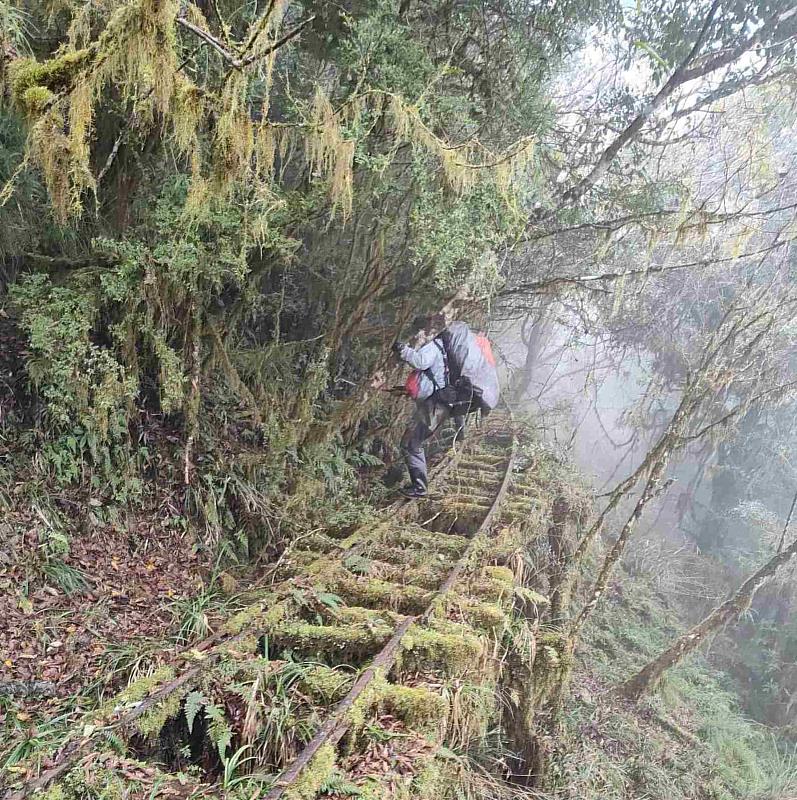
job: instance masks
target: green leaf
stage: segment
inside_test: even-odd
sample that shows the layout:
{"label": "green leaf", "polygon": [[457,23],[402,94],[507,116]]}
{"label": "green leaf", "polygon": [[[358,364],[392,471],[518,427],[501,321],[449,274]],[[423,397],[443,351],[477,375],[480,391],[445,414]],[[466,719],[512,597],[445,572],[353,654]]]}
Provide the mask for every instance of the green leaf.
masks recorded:
{"label": "green leaf", "polygon": [[664,68],[669,68],[669,63],[646,42],[640,40],[634,41],[634,46],[650,55],[658,64]]}
{"label": "green leaf", "polygon": [[344,566],[351,571],[356,573],[363,574],[367,573],[371,566],[371,560],[362,556],[357,554],[354,554],[347,557],[344,561]]}
{"label": "green leaf", "polygon": [[363,793],[360,787],[348,780],[344,775],[338,773],[332,775],[324,785],[320,789],[321,793],[331,793],[352,797],[361,797]]}
{"label": "green leaf", "polygon": [[197,714],[202,707],[206,705],[207,701],[203,694],[196,690],[189,693],[186,698],[184,711],[186,718],[189,733],[191,733],[193,728],[193,724]]}
{"label": "green leaf", "polygon": [[205,717],[209,720],[208,735],[211,740],[216,746],[222,761],[225,757],[226,751],[232,740],[233,733],[231,728],[227,721],[224,711],[221,707],[213,703],[208,703],[205,707]]}
{"label": "green leaf", "polygon": [[342,605],[343,601],[339,596],[331,593],[322,592],[317,595],[318,600],[324,605],[334,610]]}

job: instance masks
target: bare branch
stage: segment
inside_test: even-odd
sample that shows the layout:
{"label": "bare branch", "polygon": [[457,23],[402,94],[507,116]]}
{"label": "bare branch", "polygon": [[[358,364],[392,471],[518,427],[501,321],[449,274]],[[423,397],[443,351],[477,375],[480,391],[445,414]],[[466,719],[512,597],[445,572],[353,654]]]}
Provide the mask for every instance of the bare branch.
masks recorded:
{"label": "bare branch", "polygon": [[240,70],[256,61],[269,55],[299,35],[305,27],[315,20],[316,15],[312,15],[287,32],[268,47],[258,53],[254,53],[244,58],[240,58],[228,50],[220,40],[209,32],[192,23],[183,16],[177,16],[177,23],[197,36],[218,52],[231,67]]}

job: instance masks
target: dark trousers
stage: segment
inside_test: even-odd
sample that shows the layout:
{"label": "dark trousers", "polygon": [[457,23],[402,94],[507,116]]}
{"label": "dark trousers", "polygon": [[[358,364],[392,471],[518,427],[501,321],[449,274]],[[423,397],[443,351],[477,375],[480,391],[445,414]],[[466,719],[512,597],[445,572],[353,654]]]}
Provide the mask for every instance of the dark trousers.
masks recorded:
{"label": "dark trousers", "polygon": [[[428,484],[428,472],[424,444],[452,415],[451,409],[429,398],[417,403],[415,412],[401,440],[401,450],[408,469],[410,480],[414,483],[421,483],[425,488]],[[457,431],[465,427],[465,416],[455,415],[453,418]]]}

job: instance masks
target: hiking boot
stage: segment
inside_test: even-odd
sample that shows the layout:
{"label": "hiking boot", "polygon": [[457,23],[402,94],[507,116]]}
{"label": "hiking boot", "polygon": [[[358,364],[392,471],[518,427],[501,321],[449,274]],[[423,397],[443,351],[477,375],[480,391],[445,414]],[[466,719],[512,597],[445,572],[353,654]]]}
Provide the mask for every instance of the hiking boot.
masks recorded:
{"label": "hiking boot", "polygon": [[465,431],[464,427],[457,429],[456,434],[454,438],[455,443],[459,444],[465,441]]}
{"label": "hiking boot", "polygon": [[414,481],[401,488],[400,493],[405,497],[409,499],[417,499],[425,497],[427,494],[427,489],[426,485],[419,481]]}

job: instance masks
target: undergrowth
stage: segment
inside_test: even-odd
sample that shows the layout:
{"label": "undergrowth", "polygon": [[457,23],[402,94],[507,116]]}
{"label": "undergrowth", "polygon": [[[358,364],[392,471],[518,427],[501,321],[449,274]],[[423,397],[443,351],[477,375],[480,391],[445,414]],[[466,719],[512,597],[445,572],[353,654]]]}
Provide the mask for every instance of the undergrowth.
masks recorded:
{"label": "undergrowth", "polygon": [[788,753],[765,728],[744,717],[730,677],[712,668],[702,655],[696,655],[668,672],[661,687],[649,702],[637,708],[615,697],[610,690],[661,650],[682,629],[675,611],[642,579],[623,575],[622,587],[596,611],[578,650],[572,702],[565,707],[563,737],[554,767],[555,785],[561,797],[642,798],[676,800],[730,800],[737,797],[770,800],[792,796],[797,789],[797,755]]}

